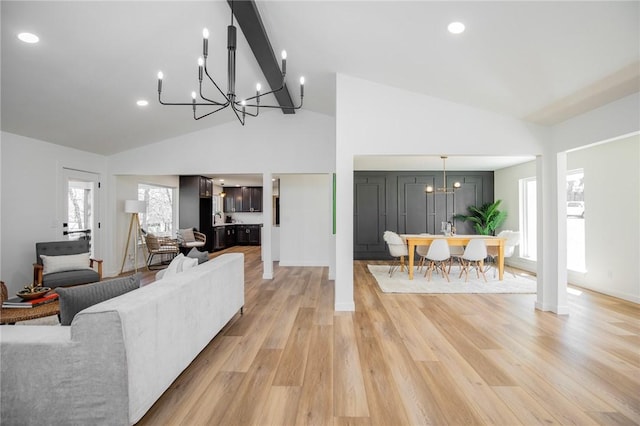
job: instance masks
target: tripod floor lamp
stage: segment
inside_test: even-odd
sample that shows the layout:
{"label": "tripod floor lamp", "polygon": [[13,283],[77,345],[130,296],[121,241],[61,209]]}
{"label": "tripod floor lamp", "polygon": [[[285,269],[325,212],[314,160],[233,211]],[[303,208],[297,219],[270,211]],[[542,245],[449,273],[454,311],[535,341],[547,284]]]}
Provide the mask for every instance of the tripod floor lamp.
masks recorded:
{"label": "tripod floor lamp", "polygon": [[134,200],[125,200],[125,213],[131,214],[131,216],[128,233],[126,245],[125,244],[123,259],[120,274],[122,274],[125,266],[127,255],[129,251],[129,246],[133,232],[134,236],[134,269],[137,274],[137,256],[138,240],[143,241],[139,218],[139,213],[146,212],[146,205],[144,201]]}

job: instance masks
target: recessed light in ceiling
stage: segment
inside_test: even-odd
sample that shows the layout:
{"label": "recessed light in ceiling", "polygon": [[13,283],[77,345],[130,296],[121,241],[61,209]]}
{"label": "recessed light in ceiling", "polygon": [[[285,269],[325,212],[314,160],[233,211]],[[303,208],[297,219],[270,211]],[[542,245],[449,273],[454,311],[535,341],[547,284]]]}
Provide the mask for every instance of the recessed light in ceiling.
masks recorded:
{"label": "recessed light in ceiling", "polygon": [[459,22],[451,22],[447,27],[449,32],[453,34],[459,34],[465,31],[465,26],[463,23]]}
{"label": "recessed light in ceiling", "polygon": [[31,44],[36,43],[39,41],[39,37],[36,35],[31,33],[25,32],[18,34],[18,38],[22,41],[26,43],[30,43]]}
{"label": "recessed light in ceiling", "polygon": [[148,101],[146,100],[138,100],[136,103],[137,105],[143,107],[141,106],[146,106],[148,105]]}

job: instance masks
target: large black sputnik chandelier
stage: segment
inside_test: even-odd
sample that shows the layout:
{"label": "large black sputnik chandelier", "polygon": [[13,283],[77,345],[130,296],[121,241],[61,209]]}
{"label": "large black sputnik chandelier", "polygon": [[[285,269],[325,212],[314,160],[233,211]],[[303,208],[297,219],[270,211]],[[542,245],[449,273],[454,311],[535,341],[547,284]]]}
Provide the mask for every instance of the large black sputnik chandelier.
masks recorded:
{"label": "large black sputnik chandelier", "polygon": [[[294,106],[262,105],[260,101],[261,97],[285,90],[286,64],[286,51],[282,51],[281,73],[282,79],[280,87],[262,94],[260,82],[256,86],[256,95],[238,101],[235,88],[236,82],[236,28],[234,24],[233,2],[231,2],[231,25],[227,26],[228,72],[228,87],[226,95],[208,72],[207,65],[209,31],[205,28],[203,32],[203,55],[198,60],[199,100],[198,95],[194,90],[191,94],[191,103],[185,103],[163,102],[162,96],[163,71],[158,72],[158,97],[160,104],[174,106],[192,106],[194,119],[198,120],[230,107],[242,125],[244,125],[246,116],[257,117],[261,108],[276,108],[286,110],[296,110],[302,108],[304,95],[304,77],[300,77],[300,105]],[[203,92],[203,85],[204,75],[213,84],[222,97],[223,101],[216,101],[206,96]],[[207,112],[198,116],[197,107],[205,107]]]}

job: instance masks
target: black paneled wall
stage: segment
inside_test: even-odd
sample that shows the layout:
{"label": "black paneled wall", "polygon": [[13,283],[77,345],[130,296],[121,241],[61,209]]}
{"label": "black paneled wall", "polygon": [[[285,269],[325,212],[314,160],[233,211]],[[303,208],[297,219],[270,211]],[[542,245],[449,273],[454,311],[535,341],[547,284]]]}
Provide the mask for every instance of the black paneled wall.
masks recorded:
{"label": "black paneled wall", "polygon": [[467,206],[493,202],[494,198],[493,172],[479,171],[447,172],[447,181],[450,187],[458,180],[463,186],[452,194],[426,194],[425,189],[426,185],[431,185],[435,188],[443,187],[443,174],[441,170],[416,172],[370,171],[354,172],[354,260],[388,259],[388,253],[382,235],[385,230],[391,230],[400,233],[440,233],[441,222],[452,221],[456,227],[458,234],[474,234],[472,224],[453,219],[454,214],[467,212]]}

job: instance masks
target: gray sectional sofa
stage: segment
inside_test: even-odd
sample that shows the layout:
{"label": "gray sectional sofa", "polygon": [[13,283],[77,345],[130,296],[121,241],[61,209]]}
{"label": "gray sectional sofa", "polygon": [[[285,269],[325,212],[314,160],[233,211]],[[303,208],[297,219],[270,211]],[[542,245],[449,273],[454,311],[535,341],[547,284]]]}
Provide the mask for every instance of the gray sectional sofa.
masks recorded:
{"label": "gray sectional sofa", "polygon": [[123,425],[136,423],[220,330],[240,311],[244,304],[244,258],[242,254],[235,253],[220,256],[179,274],[166,277],[149,285],[87,308],[77,314],[70,326],[0,326],[1,371],[0,423],[4,425],[98,424]]}

